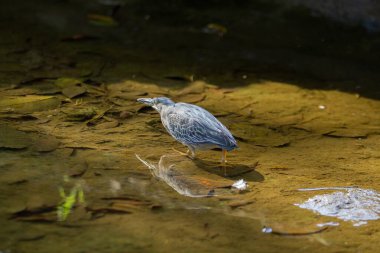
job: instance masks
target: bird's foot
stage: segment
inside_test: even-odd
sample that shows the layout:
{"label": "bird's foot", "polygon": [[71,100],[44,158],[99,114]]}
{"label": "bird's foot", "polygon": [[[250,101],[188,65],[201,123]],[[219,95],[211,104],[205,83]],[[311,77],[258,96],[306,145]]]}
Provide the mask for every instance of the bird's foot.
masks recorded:
{"label": "bird's foot", "polygon": [[181,155],[186,156],[191,159],[194,159],[195,157],[195,155],[189,150],[185,153],[178,150],[174,148],[172,148],[173,150]]}
{"label": "bird's foot", "polygon": [[222,153],[221,164],[224,165],[227,163],[227,157],[226,159],[227,153],[227,151],[226,150],[222,150]]}

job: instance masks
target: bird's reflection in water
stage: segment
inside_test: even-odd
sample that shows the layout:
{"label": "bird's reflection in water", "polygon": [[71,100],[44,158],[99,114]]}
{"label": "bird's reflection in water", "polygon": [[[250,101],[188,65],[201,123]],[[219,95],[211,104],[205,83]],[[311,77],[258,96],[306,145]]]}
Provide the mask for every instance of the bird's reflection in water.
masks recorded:
{"label": "bird's reflection in water", "polygon": [[136,154],[136,156],[143,164],[147,166],[155,177],[163,181],[180,194],[185,196],[194,197],[210,197],[220,195],[232,194],[231,187],[234,182],[236,177],[243,178],[250,181],[261,181],[265,178],[259,173],[254,171],[254,168],[244,165],[227,165],[226,169],[228,177],[224,177],[224,168],[220,168],[220,164],[216,163],[202,161],[198,159],[192,160],[182,155],[165,155],[161,156],[158,162],[152,162],[142,158]]}

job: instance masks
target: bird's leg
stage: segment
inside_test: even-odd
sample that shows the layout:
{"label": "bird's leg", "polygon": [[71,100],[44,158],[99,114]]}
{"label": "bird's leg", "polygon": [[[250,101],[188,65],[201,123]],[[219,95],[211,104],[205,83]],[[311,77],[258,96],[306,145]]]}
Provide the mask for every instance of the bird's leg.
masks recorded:
{"label": "bird's leg", "polygon": [[227,157],[227,151],[226,150],[222,150],[222,157],[221,162],[222,164],[226,164],[227,162],[226,155]]}
{"label": "bird's leg", "polygon": [[181,155],[186,156],[190,155],[187,153],[190,151],[188,151],[185,153],[178,150],[174,148],[171,148],[176,152],[180,154]]}
{"label": "bird's leg", "polygon": [[195,153],[193,148],[189,147],[188,148],[188,149],[186,153],[180,151],[174,148],[171,148],[175,151],[181,155],[186,156],[192,159],[196,158],[195,157]]}
{"label": "bird's leg", "polygon": [[227,152],[226,150],[222,150],[222,155],[221,164],[224,169],[224,176],[227,176],[226,165],[227,161],[226,156],[227,156]]}
{"label": "bird's leg", "polygon": [[195,157],[195,152],[194,148],[193,148],[189,146],[188,147],[187,155],[192,159],[196,158]]}

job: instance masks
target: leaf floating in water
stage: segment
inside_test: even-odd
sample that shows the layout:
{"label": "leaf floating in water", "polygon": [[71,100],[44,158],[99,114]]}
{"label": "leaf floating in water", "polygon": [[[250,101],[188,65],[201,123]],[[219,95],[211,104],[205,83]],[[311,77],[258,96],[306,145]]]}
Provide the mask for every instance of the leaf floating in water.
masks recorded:
{"label": "leaf floating in water", "polygon": [[113,18],[112,17],[98,14],[88,14],[87,18],[90,23],[95,25],[102,26],[109,26],[111,27],[118,26],[118,22]]}

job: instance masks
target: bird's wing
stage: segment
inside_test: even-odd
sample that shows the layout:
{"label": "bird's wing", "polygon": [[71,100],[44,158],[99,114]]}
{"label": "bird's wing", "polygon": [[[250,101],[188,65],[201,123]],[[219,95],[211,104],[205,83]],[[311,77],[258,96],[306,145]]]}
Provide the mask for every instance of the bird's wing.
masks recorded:
{"label": "bird's wing", "polygon": [[227,128],[218,121],[212,114],[200,107],[194,105],[183,103],[178,103],[168,110],[162,118],[163,123],[165,127],[172,136],[179,141],[185,143],[198,145],[201,144],[207,144],[211,143],[220,146],[224,146],[228,147],[232,146],[236,146],[236,142]]}

